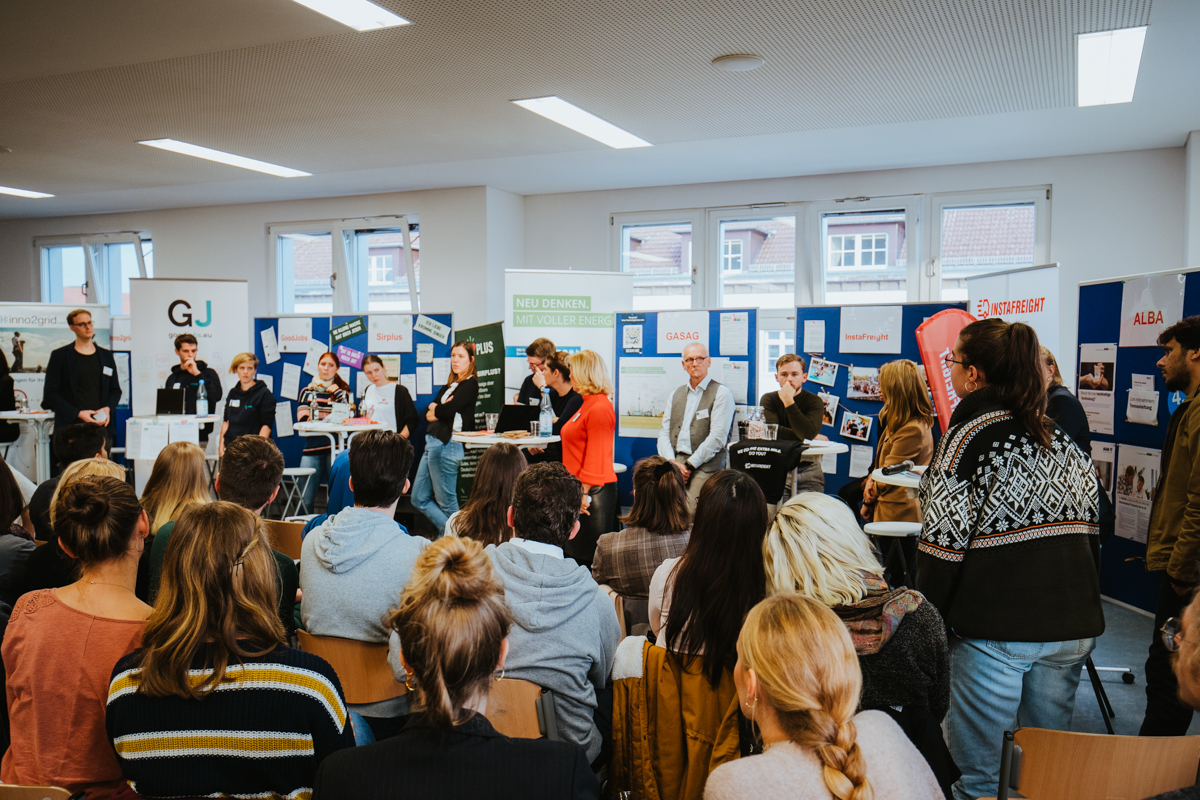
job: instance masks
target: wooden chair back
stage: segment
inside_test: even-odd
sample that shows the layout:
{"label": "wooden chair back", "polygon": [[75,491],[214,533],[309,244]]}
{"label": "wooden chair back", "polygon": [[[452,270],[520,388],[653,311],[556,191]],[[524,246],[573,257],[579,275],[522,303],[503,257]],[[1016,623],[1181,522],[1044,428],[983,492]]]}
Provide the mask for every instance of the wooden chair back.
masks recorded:
{"label": "wooden chair back", "polygon": [[628,635],[627,630],[623,598],[616,592],[614,588],[607,584],[601,584],[599,588],[605,591],[612,601],[618,622],[622,639]]}
{"label": "wooden chair back", "polygon": [[294,560],[299,560],[301,556],[301,534],[304,527],[304,523],[273,520],[263,518],[262,522],[272,548]]}
{"label": "wooden chair back", "polygon": [[[0,790],[0,800],[70,800],[73,796],[69,790],[57,787],[16,785],[1,785]],[[78,797],[83,798],[82,791]]]}
{"label": "wooden chair back", "polygon": [[334,637],[312,635],[302,629],[297,632],[301,649],[325,659],[333,668],[339,678],[347,703],[354,704],[372,703],[390,699],[405,694],[407,690],[404,684],[396,681],[387,659],[388,647],[386,643],[369,643]]}
{"label": "wooden chair back", "polygon": [[1014,733],[1014,742],[1022,750],[1017,790],[1030,800],[1092,800],[1099,798],[1136,800],[1195,785],[1200,757],[1200,736],[1168,737],[1143,737],[1077,733],[1035,728],[1022,728]]}
{"label": "wooden chair back", "polygon": [[488,698],[486,718],[499,733],[512,738],[542,738],[557,739],[556,721],[553,713],[552,695],[534,683],[517,679],[506,678],[493,683]]}

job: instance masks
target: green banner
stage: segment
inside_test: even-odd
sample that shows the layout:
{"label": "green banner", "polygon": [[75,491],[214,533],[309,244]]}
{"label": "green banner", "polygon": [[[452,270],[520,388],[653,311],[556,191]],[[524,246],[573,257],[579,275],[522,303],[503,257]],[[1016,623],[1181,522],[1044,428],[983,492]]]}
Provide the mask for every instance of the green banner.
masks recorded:
{"label": "green banner", "polygon": [[[455,331],[455,340],[473,342],[476,346],[475,366],[478,375],[479,391],[475,415],[476,429],[483,430],[485,425],[484,415],[488,413],[499,414],[504,404],[504,357],[503,322],[496,322],[468,329]],[[484,451],[483,448],[466,449],[464,458],[460,465],[457,487],[460,505],[465,504],[469,497],[478,460]]]}
{"label": "green banner", "polygon": [[330,332],[331,348],[335,348],[339,344],[361,333],[366,332],[367,328],[364,318],[360,316],[350,320],[338,326],[331,328]]}

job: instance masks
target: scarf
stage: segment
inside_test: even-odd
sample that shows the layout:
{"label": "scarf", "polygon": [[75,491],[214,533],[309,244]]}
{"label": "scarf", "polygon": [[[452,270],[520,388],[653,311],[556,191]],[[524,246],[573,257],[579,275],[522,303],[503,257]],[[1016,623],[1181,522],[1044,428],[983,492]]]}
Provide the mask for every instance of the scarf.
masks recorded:
{"label": "scarf", "polygon": [[836,606],[832,609],[849,629],[856,653],[860,656],[876,654],[886,645],[906,614],[915,611],[925,599],[920,593],[906,588],[890,589],[881,576],[867,575],[865,580],[868,595],[854,604]]}

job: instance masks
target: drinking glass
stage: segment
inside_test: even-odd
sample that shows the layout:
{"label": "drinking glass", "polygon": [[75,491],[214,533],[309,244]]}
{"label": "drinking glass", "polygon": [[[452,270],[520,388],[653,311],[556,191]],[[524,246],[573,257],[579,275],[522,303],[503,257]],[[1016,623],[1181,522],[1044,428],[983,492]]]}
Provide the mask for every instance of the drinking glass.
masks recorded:
{"label": "drinking glass", "polygon": [[485,423],[487,434],[494,434],[498,420],[498,413],[485,413]]}
{"label": "drinking glass", "polygon": [[539,436],[540,432],[540,421],[532,421],[529,423],[530,427],[530,435],[534,437]]}

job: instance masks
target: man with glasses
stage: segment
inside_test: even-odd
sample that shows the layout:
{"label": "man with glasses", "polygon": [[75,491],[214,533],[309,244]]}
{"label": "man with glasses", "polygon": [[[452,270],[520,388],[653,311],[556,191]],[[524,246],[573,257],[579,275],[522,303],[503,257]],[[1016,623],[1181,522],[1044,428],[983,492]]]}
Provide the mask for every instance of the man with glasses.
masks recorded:
{"label": "man with glasses", "polygon": [[673,394],[664,414],[657,442],[658,455],[679,463],[686,481],[689,512],[694,513],[700,490],[710,477],[726,466],[726,448],[733,421],[735,402],[731,390],[708,376],[711,359],[704,344],[692,343],[683,350],[683,366],[689,376],[689,383],[679,387]]}
{"label": "man with glasses", "polygon": [[538,338],[526,347],[527,363],[531,374],[524,379],[519,391],[514,397],[514,402],[519,405],[527,405],[536,406],[540,405],[543,388],[546,384],[544,373],[546,363],[556,354],[556,348],[553,342],[546,338]]}
{"label": "man with glasses", "polygon": [[122,394],[116,370],[116,364],[112,352],[98,346],[94,342],[94,326],[91,313],[84,309],[75,309],[67,315],[68,324],[76,336],[73,342],[56,349],[51,353],[46,370],[42,407],[55,413],[55,430],[80,422],[98,425],[105,428],[109,449],[112,441],[114,412]]}
{"label": "man with glasses", "polygon": [[1146,566],[1148,571],[1162,573],[1156,612],[1155,630],[1145,668],[1147,707],[1140,734],[1146,736],[1185,735],[1192,718],[1192,708],[1180,702],[1178,694],[1179,685],[1172,671],[1170,651],[1158,634],[1169,618],[1179,617],[1200,582],[1197,564],[1200,559],[1200,405],[1195,401],[1200,387],[1200,316],[1191,316],[1165,329],[1157,339],[1165,354],[1158,363],[1168,392],[1182,391],[1186,397],[1172,414],[1161,454],[1160,477],[1153,495],[1148,531]]}

